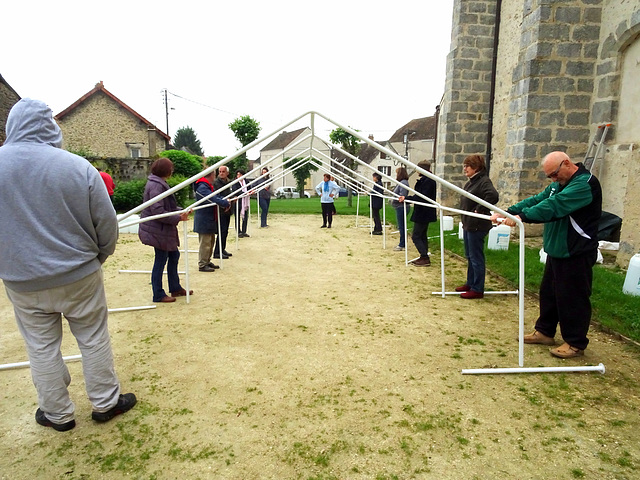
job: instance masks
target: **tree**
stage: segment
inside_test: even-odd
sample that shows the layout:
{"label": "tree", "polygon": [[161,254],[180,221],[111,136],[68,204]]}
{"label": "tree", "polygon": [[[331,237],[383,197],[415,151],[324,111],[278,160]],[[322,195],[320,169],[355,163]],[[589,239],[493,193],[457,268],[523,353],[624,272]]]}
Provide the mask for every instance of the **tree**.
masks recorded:
{"label": "tree", "polygon": [[[318,171],[318,166],[314,162],[310,161],[305,164],[294,171],[292,173],[296,181],[296,187],[300,195],[300,198],[304,198],[304,186],[306,181],[310,176],[311,172]],[[283,163],[283,167],[285,170],[291,167],[303,159],[297,158],[291,160],[288,158],[286,158]]]}
{"label": "tree", "polygon": [[200,142],[197,137],[194,131],[191,127],[187,126],[188,127],[182,127],[178,129],[174,137],[174,145],[175,149],[179,150],[185,147],[192,153],[199,156],[203,156],[203,153]]}
{"label": "tree", "polygon": [[[247,115],[245,115],[236,119],[228,125],[233,132],[235,137],[242,145],[243,148],[248,145],[258,138],[261,130],[259,122]],[[248,161],[245,152],[233,161],[233,165],[229,165],[230,173],[233,174],[238,170],[246,171],[248,168]]]}
{"label": "tree", "polygon": [[[358,138],[339,127],[330,132],[329,139],[335,144],[340,144],[343,150],[354,156],[359,154],[361,147]],[[355,161],[349,157],[346,160],[346,164],[351,170],[355,170]],[[348,194],[347,199],[348,206],[352,207],[352,188],[348,187],[347,190]],[[349,177],[353,178],[352,172],[345,172]]]}

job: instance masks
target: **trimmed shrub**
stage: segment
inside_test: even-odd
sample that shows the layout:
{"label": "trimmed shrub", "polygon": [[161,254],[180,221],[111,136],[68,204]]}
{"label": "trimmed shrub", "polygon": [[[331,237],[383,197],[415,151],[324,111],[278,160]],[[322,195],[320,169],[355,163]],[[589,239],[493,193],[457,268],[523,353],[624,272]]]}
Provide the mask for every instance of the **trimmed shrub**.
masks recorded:
{"label": "trimmed shrub", "polygon": [[168,150],[161,153],[159,157],[165,157],[170,159],[174,165],[174,175],[180,175],[189,178],[199,173],[203,170],[202,158],[198,156],[190,154],[186,152],[178,150]]}
{"label": "trimmed shrub", "polygon": [[[119,182],[114,190],[113,201],[114,207],[117,212],[123,213],[132,209],[143,203],[144,191],[147,182],[146,178],[141,180],[135,180],[127,182]],[[174,194],[178,205],[184,208],[190,204],[191,187],[187,186]],[[186,177],[179,175],[172,175],[167,182],[171,188],[186,180]]]}

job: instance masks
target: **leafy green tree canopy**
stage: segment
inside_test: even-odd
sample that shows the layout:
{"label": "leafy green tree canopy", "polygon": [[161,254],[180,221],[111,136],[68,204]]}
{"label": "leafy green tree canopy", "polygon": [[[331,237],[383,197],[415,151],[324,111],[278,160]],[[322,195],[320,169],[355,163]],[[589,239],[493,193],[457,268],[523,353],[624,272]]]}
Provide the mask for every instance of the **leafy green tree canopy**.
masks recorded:
{"label": "leafy green tree canopy", "polygon": [[188,148],[193,154],[197,155],[202,156],[203,154],[200,141],[197,139],[197,135],[191,127],[187,126],[178,129],[174,137],[174,147],[178,150],[184,147]]}
{"label": "leafy green tree canopy", "polygon": [[357,156],[360,151],[361,147],[358,138],[339,127],[330,132],[329,139],[335,144],[339,144],[344,150],[353,155]]}
{"label": "leafy green tree canopy", "polygon": [[[318,171],[318,166],[313,161],[309,161],[304,165],[298,168],[294,171],[292,173],[296,181],[296,188],[300,194],[300,198],[304,198],[304,186],[306,181],[310,176],[311,172]],[[301,158],[296,158],[291,160],[287,157],[283,163],[284,170],[292,166],[302,160]]]}
{"label": "leafy green tree canopy", "polygon": [[[233,132],[235,137],[242,145],[244,147],[248,145],[258,138],[261,130],[260,124],[250,116],[246,115],[236,119],[228,125]],[[248,167],[248,160],[245,153],[243,153],[227,165],[230,171],[230,175],[235,176],[235,172],[238,170],[242,170],[246,171]]]}
{"label": "leafy green tree canopy", "polygon": [[168,150],[161,153],[160,157],[168,158],[173,162],[174,168],[174,175],[180,175],[189,178],[199,173],[203,170],[202,158],[196,155],[192,155],[187,152],[179,150]]}

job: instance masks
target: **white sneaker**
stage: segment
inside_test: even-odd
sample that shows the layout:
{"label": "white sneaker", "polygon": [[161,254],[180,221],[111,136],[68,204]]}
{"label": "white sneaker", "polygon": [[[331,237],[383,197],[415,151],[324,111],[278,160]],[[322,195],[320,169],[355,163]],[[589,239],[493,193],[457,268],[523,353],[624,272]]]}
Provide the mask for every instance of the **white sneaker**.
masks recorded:
{"label": "white sneaker", "polygon": [[404,247],[397,246],[392,250],[395,251],[403,251],[405,250]]}

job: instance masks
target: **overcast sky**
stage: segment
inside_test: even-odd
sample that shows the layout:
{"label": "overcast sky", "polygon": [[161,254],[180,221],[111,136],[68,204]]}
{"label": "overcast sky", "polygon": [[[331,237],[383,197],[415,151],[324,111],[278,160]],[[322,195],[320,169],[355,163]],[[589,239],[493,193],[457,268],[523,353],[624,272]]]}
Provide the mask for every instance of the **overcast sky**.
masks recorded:
{"label": "overcast sky", "polygon": [[[109,2],[21,0],[3,3],[2,14],[0,72],[20,96],[45,100],[56,115],[103,80],[105,88],[163,131],[167,131],[163,90],[169,90],[169,134],[173,137],[177,129],[188,125],[194,129],[207,155],[229,155],[241,146],[227,126],[236,118],[247,114],[261,123],[261,136],[280,130],[285,124],[311,109],[374,138],[386,141],[395,130],[414,118],[432,116],[444,90],[446,57],[449,52],[453,0],[400,0],[385,2],[366,0],[246,0],[242,2],[212,0],[180,1],[113,0]],[[332,125],[319,121],[316,125],[318,135],[327,139]],[[289,127],[288,131],[310,124],[308,118]],[[248,158],[258,156],[254,149]]]}

